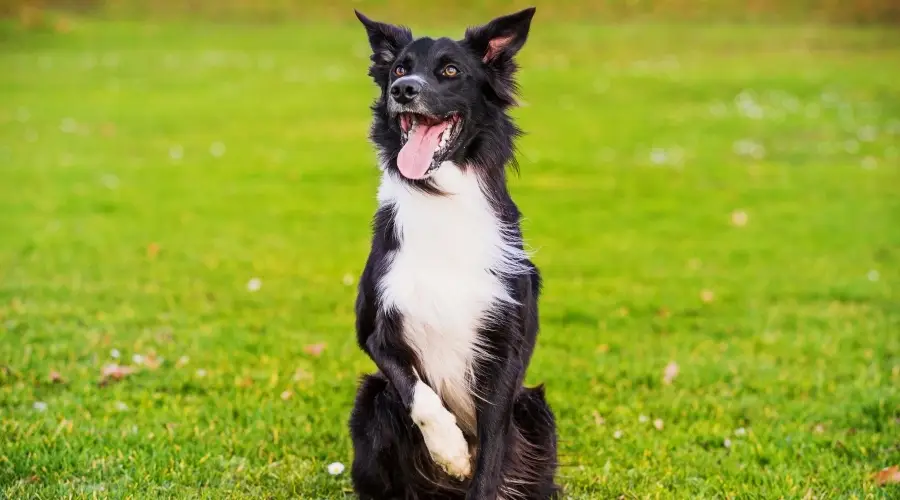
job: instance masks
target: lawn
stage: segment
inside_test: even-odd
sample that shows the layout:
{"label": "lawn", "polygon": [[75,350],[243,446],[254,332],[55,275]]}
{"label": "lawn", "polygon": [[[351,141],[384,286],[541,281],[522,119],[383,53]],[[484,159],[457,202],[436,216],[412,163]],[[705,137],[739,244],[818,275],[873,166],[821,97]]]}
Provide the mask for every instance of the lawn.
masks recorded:
{"label": "lawn", "polygon": [[[510,187],[527,218],[523,228],[545,278],[540,339],[527,381],[545,384],[560,427],[561,482],[570,498],[884,498],[900,496],[900,485],[879,487],[871,474],[900,462],[900,36],[893,27],[620,24],[600,26],[543,21],[539,11],[521,61],[522,106],[514,114],[528,134],[520,143],[521,172]],[[367,132],[373,87],[366,74],[368,50],[362,28],[348,17],[344,24],[249,26],[170,22],[149,25],[79,20],[65,34],[15,33],[0,40],[0,497],[17,498],[341,498],[351,493],[348,473],[329,475],[328,464],[353,460],[346,424],[358,377],[374,366],[357,348],[353,328],[354,287],[368,250],[377,174]],[[462,25],[428,31],[458,36]]]}

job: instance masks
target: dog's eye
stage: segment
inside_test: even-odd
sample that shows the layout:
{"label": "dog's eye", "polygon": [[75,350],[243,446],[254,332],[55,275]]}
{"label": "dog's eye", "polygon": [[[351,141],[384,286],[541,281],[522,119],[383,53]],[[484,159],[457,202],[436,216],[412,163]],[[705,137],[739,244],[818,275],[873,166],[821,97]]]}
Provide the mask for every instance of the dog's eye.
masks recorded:
{"label": "dog's eye", "polygon": [[396,76],[401,77],[405,75],[407,70],[406,69],[403,65],[397,65],[394,69],[394,73]]}
{"label": "dog's eye", "polygon": [[443,68],[442,73],[444,76],[452,78],[452,77],[456,77],[459,73],[459,71],[457,67],[451,64],[448,64]]}

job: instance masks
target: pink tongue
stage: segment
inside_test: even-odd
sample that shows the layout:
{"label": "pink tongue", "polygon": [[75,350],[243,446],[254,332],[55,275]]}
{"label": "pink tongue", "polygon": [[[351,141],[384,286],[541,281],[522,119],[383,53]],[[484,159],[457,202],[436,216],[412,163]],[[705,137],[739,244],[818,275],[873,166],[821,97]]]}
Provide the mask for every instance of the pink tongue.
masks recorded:
{"label": "pink tongue", "polygon": [[408,179],[420,179],[424,177],[431,164],[434,153],[438,146],[440,134],[449,127],[449,121],[432,126],[427,126],[423,124],[419,124],[409,133],[408,140],[402,148],[397,159],[398,166],[402,174]]}

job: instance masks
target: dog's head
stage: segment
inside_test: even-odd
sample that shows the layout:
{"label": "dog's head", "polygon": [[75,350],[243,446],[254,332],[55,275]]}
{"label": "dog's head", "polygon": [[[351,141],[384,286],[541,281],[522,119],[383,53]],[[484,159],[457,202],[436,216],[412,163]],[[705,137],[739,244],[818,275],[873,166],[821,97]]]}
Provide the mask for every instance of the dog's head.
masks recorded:
{"label": "dog's head", "polygon": [[462,40],[422,38],[415,39],[408,28],[373,21],[357,11],[357,16],[365,27],[372,50],[370,75],[381,89],[381,94],[373,107],[374,122],[371,135],[387,168],[398,169],[404,178],[414,182],[427,178],[445,162],[451,161],[462,168],[502,169],[512,156],[512,141],[519,133],[505,111],[515,103],[516,84],[514,55],[525,45],[535,8],[530,8],[514,14],[498,18],[482,26],[468,29]]}

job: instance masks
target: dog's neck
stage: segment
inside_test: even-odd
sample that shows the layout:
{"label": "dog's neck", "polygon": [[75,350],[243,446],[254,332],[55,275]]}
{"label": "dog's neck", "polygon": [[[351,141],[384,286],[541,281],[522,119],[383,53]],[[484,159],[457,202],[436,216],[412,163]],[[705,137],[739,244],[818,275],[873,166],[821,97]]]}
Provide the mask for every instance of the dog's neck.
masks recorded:
{"label": "dog's neck", "polygon": [[[489,208],[494,214],[500,224],[518,229],[520,214],[508,191],[506,169],[501,167],[489,169],[470,165],[459,166],[447,160],[432,175],[425,179],[412,181],[403,177],[399,172],[382,164],[382,178],[378,197],[381,204],[387,201],[384,193],[397,193],[398,190],[421,195],[414,197],[423,201],[433,197],[456,199],[463,203],[472,199],[475,190],[485,202],[484,208]],[[463,191],[466,196],[459,196]]]}

